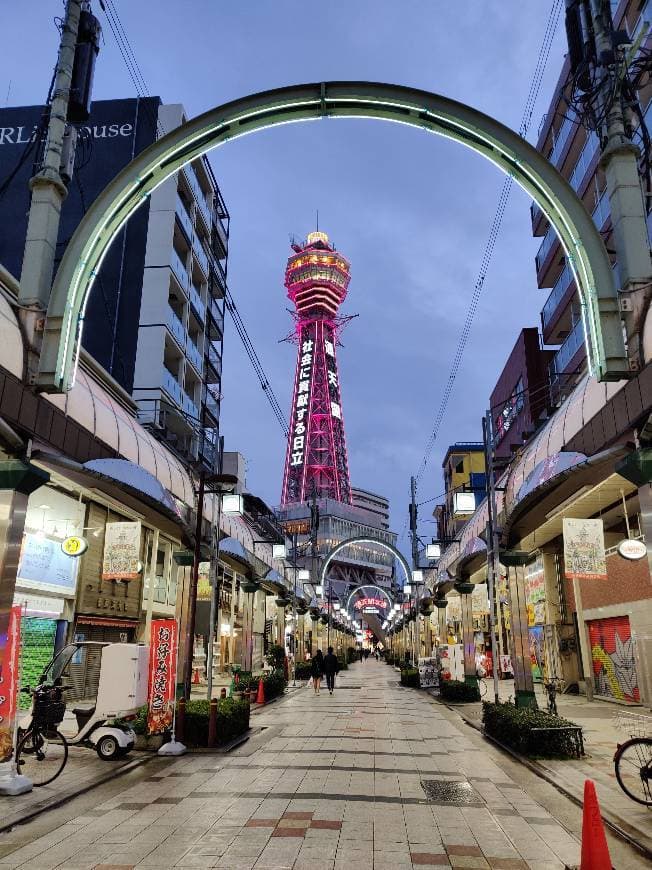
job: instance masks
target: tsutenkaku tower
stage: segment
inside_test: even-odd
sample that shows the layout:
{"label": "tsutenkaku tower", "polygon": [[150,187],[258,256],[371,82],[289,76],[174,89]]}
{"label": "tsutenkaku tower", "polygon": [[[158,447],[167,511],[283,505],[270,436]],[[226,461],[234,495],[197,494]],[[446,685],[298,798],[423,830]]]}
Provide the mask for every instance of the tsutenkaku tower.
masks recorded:
{"label": "tsutenkaku tower", "polygon": [[293,337],[298,346],[298,352],[282,496],[282,506],[308,501],[315,491],[317,498],[328,498],[351,504],[351,494],[336,352],[341,321],[338,317],[338,308],[345,299],[350,278],[349,262],[338,253],[324,232],[311,232],[304,243],[292,245],[295,254],[289,258],[285,274],[287,294],[294,304],[296,328]]}

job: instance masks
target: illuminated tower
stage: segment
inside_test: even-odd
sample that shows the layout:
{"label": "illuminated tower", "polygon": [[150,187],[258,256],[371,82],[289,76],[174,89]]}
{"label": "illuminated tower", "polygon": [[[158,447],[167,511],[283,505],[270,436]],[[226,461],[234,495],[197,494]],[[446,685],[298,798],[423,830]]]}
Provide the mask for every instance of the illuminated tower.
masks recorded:
{"label": "illuminated tower", "polygon": [[289,258],[285,274],[286,295],[294,302],[296,327],[292,337],[298,345],[298,353],[282,497],[283,506],[307,501],[315,491],[318,498],[330,498],[350,505],[351,494],[336,354],[338,334],[344,320],[338,317],[338,308],[345,299],[350,278],[349,262],[334,249],[324,232],[312,232],[304,243],[291,245],[295,254]]}

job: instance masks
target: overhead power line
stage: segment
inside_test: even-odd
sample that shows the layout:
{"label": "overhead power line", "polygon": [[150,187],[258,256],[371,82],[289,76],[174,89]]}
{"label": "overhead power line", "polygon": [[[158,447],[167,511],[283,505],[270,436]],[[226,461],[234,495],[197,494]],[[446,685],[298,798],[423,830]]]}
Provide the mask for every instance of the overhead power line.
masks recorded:
{"label": "overhead power line", "polygon": [[[504,182],[496,211],[491,226],[471,300],[446,383],[444,391],[416,478],[418,482],[425,471],[446,412],[463,357],[500,230],[512,186],[513,179],[510,175]],[[549,15],[543,39],[519,128],[519,134],[524,137],[529,129],[562,8],[564,4],[563,0],[554,0]]]}

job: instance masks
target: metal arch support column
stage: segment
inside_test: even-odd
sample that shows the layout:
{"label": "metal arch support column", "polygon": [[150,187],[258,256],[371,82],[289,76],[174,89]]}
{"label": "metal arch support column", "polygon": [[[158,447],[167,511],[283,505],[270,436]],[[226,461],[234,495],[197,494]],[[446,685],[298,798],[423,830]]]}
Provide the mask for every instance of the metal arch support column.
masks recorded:
{"label": "metal arch support column", "polygon": [[106,252],[122,226],[157,186],[189,162],[228,140],[254,131],[293,121],[317,119],[327,116],[376,118],[404,123],[450,138],[478,152],[511,176],[531,195],[555,228],[567,256],[580,292],[590,366],[600,380],[619,380],[630,375],[615,284],[606,248],[591,218],[569,183],[534,147],[504,125],[466,105],[432,93],[401,86],[363,82],[334,82],[291,86],[246,97],[215,108],[181,126],[152,144],[115,177],[90,207],[67,246],[50,294],[36,386],[43,391],[60,392],[70,389],[74,379],[84,309],[88,293]]}

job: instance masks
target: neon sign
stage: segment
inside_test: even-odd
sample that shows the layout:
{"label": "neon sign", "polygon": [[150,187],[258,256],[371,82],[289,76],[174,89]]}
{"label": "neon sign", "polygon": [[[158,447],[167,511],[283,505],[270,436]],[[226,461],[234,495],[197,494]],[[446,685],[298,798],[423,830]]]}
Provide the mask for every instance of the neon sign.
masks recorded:
{"label": "neon sign", "polygon": [[357,600],[354,604],[354,609],[361,610],[365,608],[379,608],[386,609],[388,605],[387,599],[382,598],[370,597],[366,597]]}

